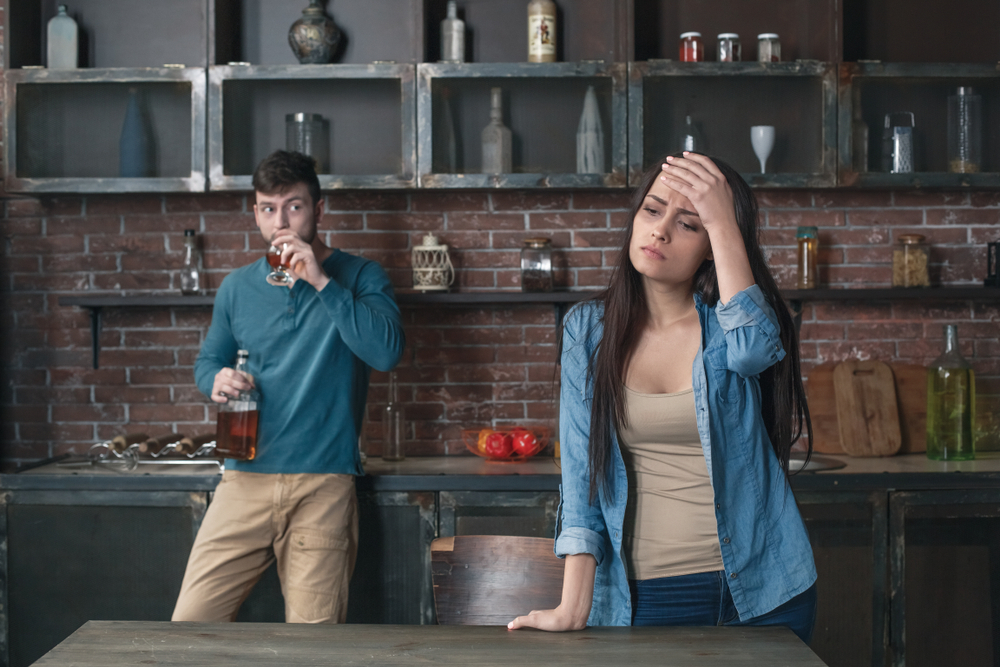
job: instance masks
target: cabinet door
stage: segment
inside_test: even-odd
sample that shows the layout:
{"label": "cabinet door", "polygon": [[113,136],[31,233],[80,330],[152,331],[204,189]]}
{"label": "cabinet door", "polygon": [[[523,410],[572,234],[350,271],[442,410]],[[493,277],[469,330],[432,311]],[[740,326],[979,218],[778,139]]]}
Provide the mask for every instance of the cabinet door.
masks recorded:
{"label": "cabinet door", "polygon": [[[0,599],[0,607],[7,612],[6,637],[0,634],[0,642],[9,638],[9,665],[19,667],[31,664],[89,620],[169,620],[177,597],[191,546],[206,507],[206,493],[165,492],[63,491],[8,491],[5,504],[0,504],[0,540],[6,539],[6,554],[0,548],[0,572],[5,573],[7,600]],[[0,646],[0,663],[4,656],[4,646]]]}
{"label": "cabinet door", "polygon": [[442,537],[461,535],[500,535],[554,538],[559,500],[558,492],[442,492],[440,494],[440,533]]}

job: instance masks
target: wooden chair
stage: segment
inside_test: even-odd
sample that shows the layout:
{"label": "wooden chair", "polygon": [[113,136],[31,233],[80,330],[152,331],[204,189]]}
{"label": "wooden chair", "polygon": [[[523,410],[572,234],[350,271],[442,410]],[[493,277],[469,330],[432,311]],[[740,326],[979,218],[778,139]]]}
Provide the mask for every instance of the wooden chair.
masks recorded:
{"label": "wooden chair", "polygon": [[560,603],[564,562],[553,554],[553,539],[501,536],[457,536],[435,539],[431,545],[432,582],[438,623],[444,625],[505,625],[514,618],[536,609],[553,609]]}

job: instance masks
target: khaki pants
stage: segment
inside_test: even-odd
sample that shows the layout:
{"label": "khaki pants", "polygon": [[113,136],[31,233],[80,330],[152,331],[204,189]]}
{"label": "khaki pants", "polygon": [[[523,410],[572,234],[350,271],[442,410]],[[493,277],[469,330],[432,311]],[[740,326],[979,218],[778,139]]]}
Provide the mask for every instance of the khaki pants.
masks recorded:
{"label": "khaki pants", "polygon": [[241,605],[268,566],[275,560],[285,602],[286,622],[343,623],[346,617],[349,581],[355,564],[358,536],[358,509],[353,476],[336,474],[265,474],[225,470],[193,545],[172,621],[228,622],[234,620]]}

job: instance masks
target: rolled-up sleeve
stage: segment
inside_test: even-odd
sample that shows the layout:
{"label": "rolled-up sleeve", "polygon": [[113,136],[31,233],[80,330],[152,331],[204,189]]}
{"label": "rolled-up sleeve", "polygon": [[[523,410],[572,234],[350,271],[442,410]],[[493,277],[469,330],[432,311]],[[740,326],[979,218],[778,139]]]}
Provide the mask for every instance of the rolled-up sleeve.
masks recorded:
{"label": "rolled-up sleeve", "polygon": [[567,316],[564,329],[561,365],[560,426],[561,473],[559,529],[554,547],[555,555],[560,556],[589,553],[601,564],[605,555],[605,536],[607,532],[598,499],[591,503],[589,496],[589,456],[590,402],[584,398],[587,379],[588,352],[583,340],[585,331],[581,331],[586,325],[586,306],[576,308]]}
{"label": "rolled-up sleeve", "polygon": [[780,328],[774,311],[757,285],[752,285],[738,293],[725,304],[716,306],[715,312],[719,323],[725,333],[727,348],[727,367],[743,377],[757,375],[784,358],[785,354],[780,337]]}

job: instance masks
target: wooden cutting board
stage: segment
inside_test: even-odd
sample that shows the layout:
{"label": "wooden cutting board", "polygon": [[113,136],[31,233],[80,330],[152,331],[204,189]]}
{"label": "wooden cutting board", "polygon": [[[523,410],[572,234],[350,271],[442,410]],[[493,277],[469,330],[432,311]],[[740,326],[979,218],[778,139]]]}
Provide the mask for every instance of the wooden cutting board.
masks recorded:
{"label": "wooden cutting board", "polygon": [[[924,452],[926,448],[926,370],[922,365],[898,364],[889,364],[894,374],[902,445],[899,454]],[[837,362],[827,362],[816,367],[809,373],[806,389],[813,430],[813,450],[818,453],[844,454],[844,450],[841,446],[833,379],[833,372]]]}
{"label": "wooden cutting board", "polygon": [[902,444],[894,376],[890,367],[881,361],[847,360],[834,367],[833,378],[841,445],[845,453],[854,456],[889,456],[898,452]]}

